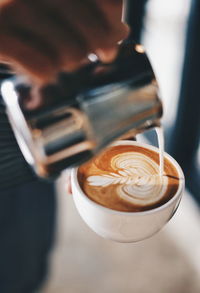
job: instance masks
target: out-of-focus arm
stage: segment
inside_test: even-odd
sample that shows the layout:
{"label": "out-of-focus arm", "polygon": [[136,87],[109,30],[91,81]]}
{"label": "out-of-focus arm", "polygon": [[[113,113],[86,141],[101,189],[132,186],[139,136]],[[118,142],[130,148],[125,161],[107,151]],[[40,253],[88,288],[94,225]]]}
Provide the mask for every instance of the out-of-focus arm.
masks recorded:
{"label": "out-of-focus arm", "polygon": [[[35,175],[26,162],[19,148],[8,120],[2,100],[0,95],[0,196],[2,191],[21,184],[35,180],[37,179]],[[5,74],[0,74],[0,83],[7,75]]]}

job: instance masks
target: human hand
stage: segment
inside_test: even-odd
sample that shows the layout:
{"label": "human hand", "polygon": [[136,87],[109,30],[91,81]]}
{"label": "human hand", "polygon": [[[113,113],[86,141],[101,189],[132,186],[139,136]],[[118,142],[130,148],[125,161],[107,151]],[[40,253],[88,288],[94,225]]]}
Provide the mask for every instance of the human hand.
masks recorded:
{"label": "human hand", "polygon": [[67,194],[72,195],[71,179],[71,173],[69,172],[65,172],[65,178],[64,176],[65,180],[65,189],[67,193]]}
{"label": "human hand", "polygon": [[53,80],[58,72],[63,71],[71,71],[79,67],[87,57],[89,53],[94,53],[105,62],[110,61],[115,57],[117,50],[117,42],[123,39],[127,36],[128,32],[127,26],[121,22],[122,6],[122,0],[21,0],[0,0],[0,61],[8,62],[12,64],[17,71],[26,74],[37,83],[42,84]]}

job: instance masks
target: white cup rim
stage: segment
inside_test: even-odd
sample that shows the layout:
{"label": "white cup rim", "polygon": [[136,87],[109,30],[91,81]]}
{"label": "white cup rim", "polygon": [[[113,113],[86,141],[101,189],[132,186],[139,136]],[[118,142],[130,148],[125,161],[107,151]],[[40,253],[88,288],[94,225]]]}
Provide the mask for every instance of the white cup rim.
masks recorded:
{"label": "white cup rim", "polygon": [[[183,172],[181,168],[174,158],[169,155],[168,153],[164,152],[164,157],[165,157],[170,160],[170,161],[175,167],[178,173],[179,177],[179,186],[175,194],[172,198],[162,205],[158,207],[144,211],[137,212],[121,211],[111,209],[107,207],[101,205],[92,200],[85,194],[81,188],[77,177],[78,167],[73,169],[72,168],[71,179],[75,184],[76,188],[77,188],[80,195],[80,196],[90,204],[97,208],[107,212],[107,213],[121,215],[142,216],[153,213],[156,213],[166,208],[172,203],[177,200],[177,198],[181,195],[183,190],[184,190],[185,185],[185,181]],[[147,148],[154,151],[158,153],[158,148],[154,146],[144,143],[136,141],[123,140],[121,141],[116,141],[109,146],[126,145],[138,145],[142,147]]]}

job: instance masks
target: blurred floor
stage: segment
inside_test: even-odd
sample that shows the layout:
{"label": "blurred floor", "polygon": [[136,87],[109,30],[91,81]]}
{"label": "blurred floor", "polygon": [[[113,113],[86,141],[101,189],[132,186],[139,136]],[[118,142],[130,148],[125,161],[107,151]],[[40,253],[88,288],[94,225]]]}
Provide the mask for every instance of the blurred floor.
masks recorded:
{"label": "blurred floor", "polygon": [[[72,197],[65,194],[61,189],[63,184],[59,184],[58,201],[58,226],[56,246],[52,253],[50,265],[50,274],[42,292],[47,293],[129,293],[170,293],[200,293],[200,213],[189,194],[186,194],[176,215],[162,231],[152,238],[136,244],[119,244],[101,238],[89,229],[79,217],[72,201]],[[148,5],[149,13],[146,21],[144,39],[145,45],[154,67],[160,86],[165,107],[164,124],[168,128],[173,122],[176,112],[176,108],[183,54],[184,33],[189,4],[189,0],[165,1],[153,0]]]}

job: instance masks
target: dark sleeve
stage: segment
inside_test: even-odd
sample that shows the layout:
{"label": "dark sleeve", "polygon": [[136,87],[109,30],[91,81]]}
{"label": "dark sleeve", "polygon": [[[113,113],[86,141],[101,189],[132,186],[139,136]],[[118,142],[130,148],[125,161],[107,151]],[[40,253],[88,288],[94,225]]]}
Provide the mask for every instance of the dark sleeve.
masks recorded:
{"label": "dark sleeve", "polygon": [[17,185],[36,180],[36,176],[35,175],[29,166],[26,162],[19,148],[8,120],[2,100],[0,95],[0,195],[1,191],[5,190]]}

